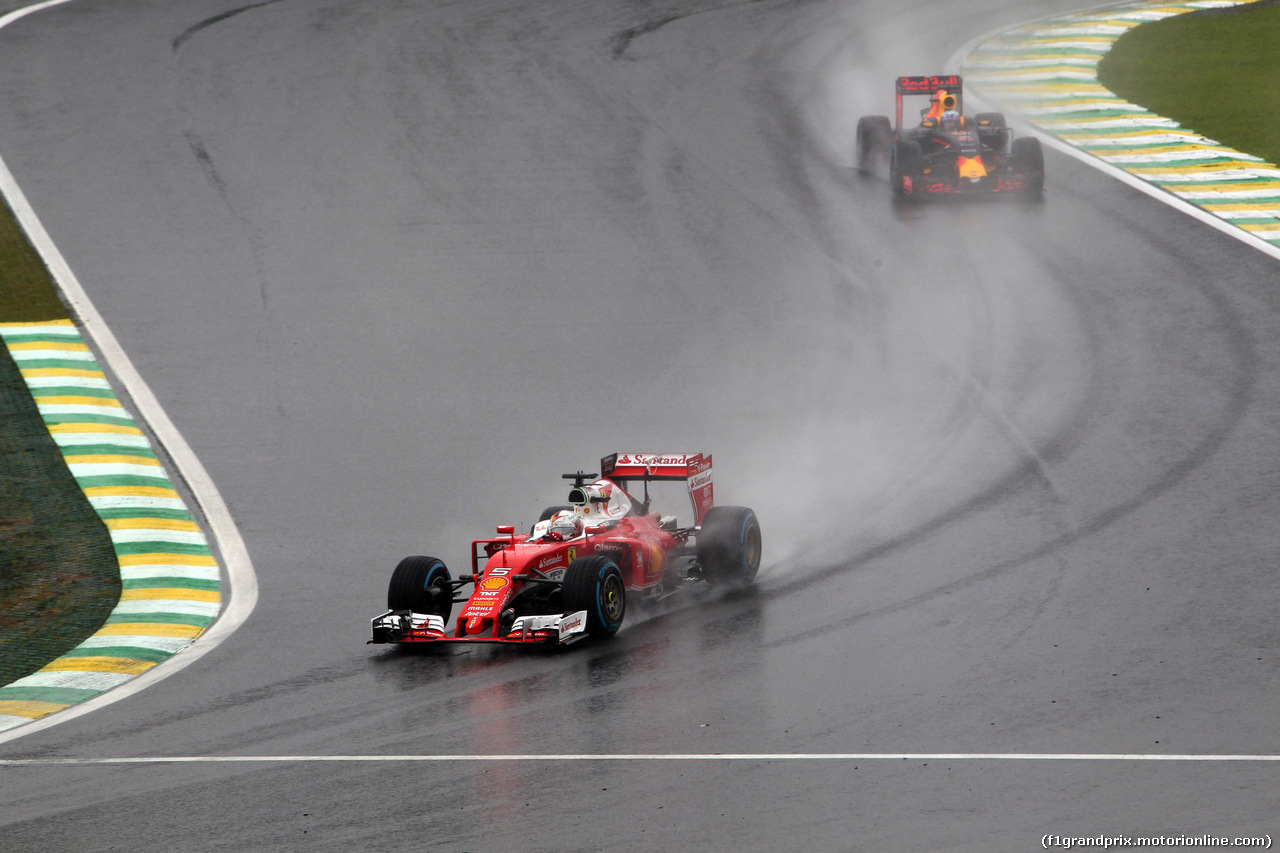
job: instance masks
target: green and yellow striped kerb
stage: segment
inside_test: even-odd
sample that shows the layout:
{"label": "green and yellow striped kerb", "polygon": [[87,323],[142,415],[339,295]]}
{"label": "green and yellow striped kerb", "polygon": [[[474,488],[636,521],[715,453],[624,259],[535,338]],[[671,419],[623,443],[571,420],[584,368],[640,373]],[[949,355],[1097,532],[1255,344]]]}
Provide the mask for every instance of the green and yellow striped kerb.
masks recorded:
{"label": "green and yellow striped kerb", "polygon": [[9,729],[91,698],[145,672],[185,648],[213,622],[221,607],[220,569],[204,535],[171,482],[150,441],[122,405],[75,326],[69,321],[0,324],[0,336],[17,364],[44,421],[78,484],[105,524],[118,559],[122,588],[120,599],[103,627],[76,647],[33,674],[0,688],[0,730]]}

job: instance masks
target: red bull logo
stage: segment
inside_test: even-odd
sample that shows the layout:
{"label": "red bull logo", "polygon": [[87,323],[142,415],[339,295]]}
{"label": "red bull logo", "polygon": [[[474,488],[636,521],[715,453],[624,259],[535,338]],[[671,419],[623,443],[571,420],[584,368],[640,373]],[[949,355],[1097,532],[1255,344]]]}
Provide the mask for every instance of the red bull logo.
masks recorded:
{"label": "red bull logo", "polygon": [[986,176],[987,171],[980,157],[974,157],[970,158],[961,156],[957,160],[960,178],[972,180],[977,180]]}

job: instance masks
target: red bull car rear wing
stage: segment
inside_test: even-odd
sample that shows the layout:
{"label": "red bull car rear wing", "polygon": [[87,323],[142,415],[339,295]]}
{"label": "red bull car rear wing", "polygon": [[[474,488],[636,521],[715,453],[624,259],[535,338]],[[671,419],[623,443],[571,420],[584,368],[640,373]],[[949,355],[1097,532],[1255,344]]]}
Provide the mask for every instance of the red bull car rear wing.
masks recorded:
{"label": "red bull car rear wing", "polygon": [[[962,92],[963,85],[961,75],[947,75],[915,76],[899,76],[896,81],[896,128],[902,129],[903,105],[903,95],[916,96],[920,95],[929,96],[939,111],[944,108],[963,113]],[[940,95],[949,101],[945,104],[941,103]]]}

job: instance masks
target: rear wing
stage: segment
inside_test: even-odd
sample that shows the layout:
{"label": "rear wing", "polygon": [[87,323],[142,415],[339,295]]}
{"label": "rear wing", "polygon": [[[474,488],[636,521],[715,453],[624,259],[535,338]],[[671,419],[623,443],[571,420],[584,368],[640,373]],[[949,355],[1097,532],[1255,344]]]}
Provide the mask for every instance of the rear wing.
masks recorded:
{"label": "rear wing", "polygon": [[707,511],[713,504],[712,456],[707,454],[613,454],[601,459],[601,476],[617,482],[626,490],[628,480],[653,481],[687,481],[696,524],[700,525]]}
{"label": "rear wing", "polygon": [[923,95],[935,100],[940,93],[953,98],[953,102],[939,107],[953,109],[963,114],[962,91],[963,87],[961,75],[951,75],[919,76],[902,76],[897,78],[895,87],[896,97],[896,129],[902,129],[903,97],[911,95]]}

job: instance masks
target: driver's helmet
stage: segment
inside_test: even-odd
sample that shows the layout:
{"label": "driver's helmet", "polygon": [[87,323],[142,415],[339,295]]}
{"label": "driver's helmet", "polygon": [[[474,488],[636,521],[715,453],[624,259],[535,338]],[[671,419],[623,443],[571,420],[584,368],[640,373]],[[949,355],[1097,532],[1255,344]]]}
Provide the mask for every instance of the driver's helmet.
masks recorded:
{"label": "driver's helmet", "polygon": [[560,510],[551,516],[547,533],[556,535],[562,540],[568,540],[574,538],[580,534],[582,529],[582,520],[574,510]]}
{"label": "driver's helmet", "polygon": [[958,127],[960,123],[960,115],[958,111],[953,109],[943,110],[941,117],[941,124],[944,129],[954,129]]}

